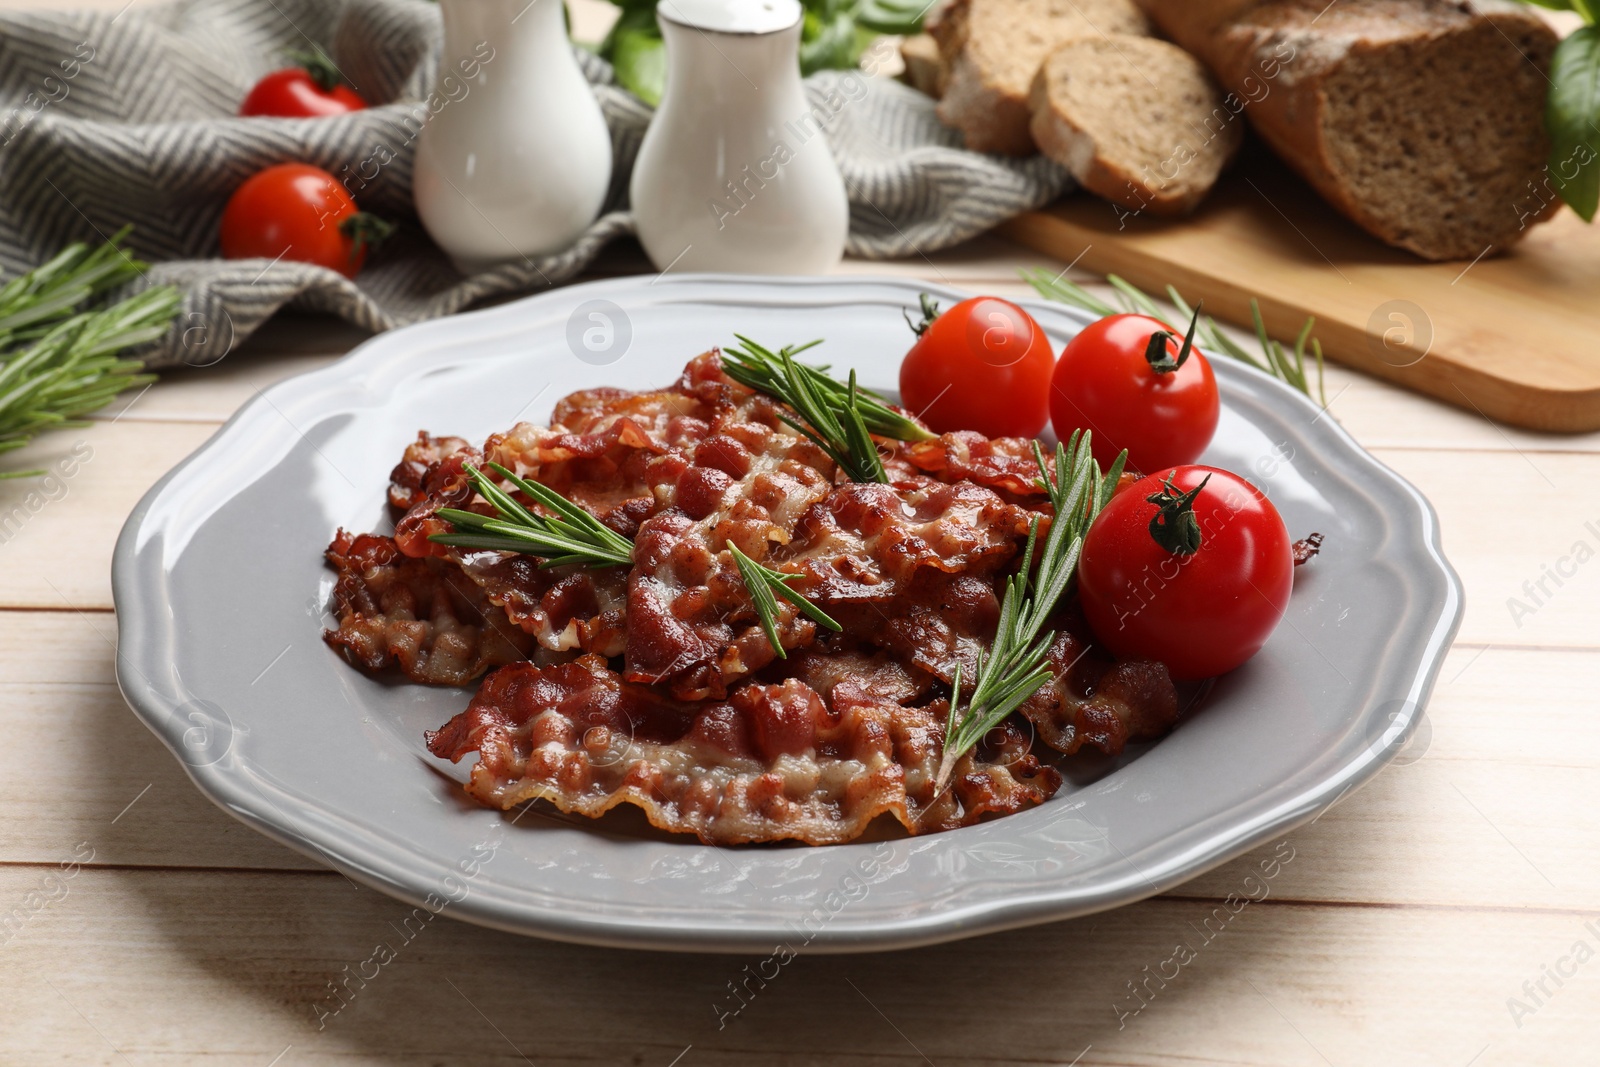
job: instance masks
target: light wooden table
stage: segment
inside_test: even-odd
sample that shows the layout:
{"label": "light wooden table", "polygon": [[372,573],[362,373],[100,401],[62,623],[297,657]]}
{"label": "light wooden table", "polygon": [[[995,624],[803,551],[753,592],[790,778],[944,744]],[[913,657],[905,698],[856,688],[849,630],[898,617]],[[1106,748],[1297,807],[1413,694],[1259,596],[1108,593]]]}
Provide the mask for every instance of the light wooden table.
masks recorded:
{"label": "light wooden table", "polygon": [[[258,835],[208,803],[124,705],[114,683],[109,558],[122,519],[146,488],[264,385],[334,360],[362,336],[330,319],[283,318],[213,369],[178,373],[100,415],[89,429],[49,435],[12,462],[40,463],[92,449],[76,474],[30,505],[34,483],[0,481],[0,516],[22,503],[28,514],[0,543],[0,922],[0,1064],[367,1064],[699,1065],[761,1063],[1428,1065],[1447,1067],[1600,1063],[1600,743],[1600,561],[1600,437],[1550,438],[1514,431],[1334,368],[1327,375],[1332,416],[1435,502],[1447,552],[1467,584],[1467,614],[1416,743],[1374,782],[1286,840],[1294,857],[1228,928],[1141,1005],[1130,995],[1228,895],[1246,893],[1260,856],[1246,856],[1157,899],[1097,916],[912,952],[795,960],[723,1029],[715,1012],[746,959],[600,950],[529,940],[446,920],[432,924],[320,1030],[314,1007],[410,910]],[[898,265],[846,263],[845,271],[922,276],[973,290],[1019,294],[1013,268],[1044,261],[993,239]],[[1548,596],[1519,620],[1507,604],[1543,577]],[[615,252],[601,266],[612,273],[641,268],[637,253]]]}

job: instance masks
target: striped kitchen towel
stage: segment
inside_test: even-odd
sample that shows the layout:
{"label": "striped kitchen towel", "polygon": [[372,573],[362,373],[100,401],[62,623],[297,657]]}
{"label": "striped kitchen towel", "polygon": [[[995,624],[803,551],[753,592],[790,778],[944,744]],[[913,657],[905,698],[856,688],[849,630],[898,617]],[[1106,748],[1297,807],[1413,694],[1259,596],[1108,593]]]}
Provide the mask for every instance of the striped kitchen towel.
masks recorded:
{"label": "striped kitchen towel", "polygon": [[[0,271],[9,276],[38,264],[70,241],[95,241],[132,223],[129,250],[153,264],[142,284],[173,283],[185,292],[185,304],[171,335],[144,355],[152,367],[216,363],[281,306],[327,311],[374,332],[454,312],[480,300],[556,285],[579,274],[609,240],[633,231],[625,194],[633,159],[652,111],[615,83],[609,66],[585,50],[577,52],[611,129],[616,166],[605,214],[563,253],[463,277],[416,223],[411,204],[412,159],[422,118],[445,99],[434,81],[441,34],[437,5],[417,0],[174,0],[105,12],[45,12],[0,14]],[[1056,197],[1069,183],[1064,171],[1041,157],[1017,160],[967,153],[934,116],[932,100],[898,83],[853,72],[827,72],[808,78],[807,90],[846,180],[851,204],[850,252],[871,259],[923,254],[952,245]],[[364,209],[401,222],[400,233],[374,254],[356,280],[305,264],[218,259],[217,225],[228,198],[245,177],[285,160],[314,163],[342,179]],[[257,78],[283,65],[286,51],[321,46],[374,107],[344,116],[306,120],[237,118],[237,105]],[[867,67],[891,54],[887,41],[868,54]]]}

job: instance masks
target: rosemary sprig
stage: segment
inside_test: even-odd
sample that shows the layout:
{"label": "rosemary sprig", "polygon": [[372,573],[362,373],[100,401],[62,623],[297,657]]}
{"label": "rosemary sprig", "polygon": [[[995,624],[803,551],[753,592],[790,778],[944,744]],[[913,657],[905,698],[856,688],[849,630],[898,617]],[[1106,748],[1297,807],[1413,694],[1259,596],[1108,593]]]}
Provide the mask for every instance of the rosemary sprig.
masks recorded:
{"label": "rosemary sprig", "polygon": [[498,463],[489,463],[490,468],[543,507],[556,514],[554,518],[534,514],[470,463],[463,466],[475,490],[496,509],[497,518],[457,509],[440,508],[435,514],[454,525],[455,532],[430,535],[429,540],[450,546],[528,554],[541,557],[541,568],[578,562],[593,567],[630,566],[633,543],[601,523],[583,509],[547,487],[521,478]]}
{"label": "rosemary sprig", "polygon": [[839,383],[816,368],[798,364],[792,356],[821,342],[814,341],[802,346],[788,346],[775,353],[739,334],[740,348],[723,350],[723,368],[735,381],[779,399],[795,411],[799,419],[780,413],[779,417],[819,447],[855,482],[887,482],[887,475],[871,435],[873,425],[894,427],[897,432],[883,432],[881,436],[895,436],[915,430],[918,437],[905,439],[926,439],[933,436],[859,390],[853,370],[847,384]]}
{"label": "rosemary sprig", "polygon": [[726,543],[749,593],[761,624],[772,647],[780,658],[787,658],[779,637],[776,626],[778,607],[776,596],[781,596],[818,624],[835,632],[842,632],[842,626],[788,585],[797,575],[780,572],[766,567],[747,556],[729,539]]}
{"label": "rosemary sprig", "polygon": [[88,299],[131,281],[141,273],[146,264],[128,258],[117,245],[132,229],[126,226],[98,249],[91,250],[83,242],[70,245],[44,264],[17,277],[0,289],[0,348],[9,348],[41,336],[54,324],[74,313]]}
{"label": "rosemary sprig", "polygon": [[[723,368],[729,376],[750,388],[784,399],[776,390],[785,387],[787,375],[782,356],[792,357],[821,343],[816,340],[797,346],[787,346],[776,354],[741,335],[736,335],[741,342],[740,346],[723,350]],[[937,436],[887,405],[873,391],[857,387],[857,405],[868,430],[878,436],[907,441],[934,440]],[[826,374],[829,367],[795,363],[800,373],[837,413],[841,412],[848,397],[848,386]]]}
{"label": "rosemary sprig", "polygon": [[[40,431],[84,424],[81,417],[102,407],[123,390],[153,381],[155,376],[140,373],[143,363],[116,355],[125,349],[153,341],[166,332],[182,298],[170,286],[154,286],[107,307],[82,311],[84,304],[138,277],[146,265],[130,258],[116,245],[129,231],[125,228],[96,250],[80,243],[67,247],[53,259],[0,287],[0,453],[22,448]],[[43,474],[43,470],[0,472],[0,479]]]}
{"label": "rosemary sprig", "polygon": [[1042,477],[1036,481],[1047,492],[1056,514],[1044,539],[1036,575],[1029,580],[1040,520],[1033,519],[1020,571],[1008,579],[995,640],[978,664],[977,680],[964,709],[961,705],[961,675],[959,663],[954,673],[943,752],[935,788],[943,793],[958,760],[1053,676],[1043,662],[1056,634],[1043,628],[1074,576],[1085,534],[1114,491],[1127,459],[1125,450],[1103,475],[1092,457],[1090,431],[1079,431],[1056,447],[1052,472],[1037,441],[1033,450]]}
{"label": "rosemary sprig", "polygon": [[[1308,317],[1290,351],[1267,335],[1257,299],[1251,299],[1253,325],[1262,350],[1259,357],[1248,352],[1220,329],[1214,319],[1208,316],[1199,318],[1202,343],[1213,351],[1220,352],[1272,375],[1308,395],[1312,396],[1307,373],[1308,344],[1317,370],[1317,396],[1325,406],[1324,361],[1320,342],[1310,336],[1316,319]],[[1106,280],[1117,292],[1122,307],[1115,307],[1062,277],[1052,275],[1042,268],[1020,270],[1021,277],[1046,299],[1078,307],[1100,315],[1137,312],[1166,322],[1166,314],[1148,294],[1116,275],[1108,275]],[[1169,285],[1166,289],[1167,296],[1183,318],[1196,319],[1197,308],[1191,308],[1174,287]]]}

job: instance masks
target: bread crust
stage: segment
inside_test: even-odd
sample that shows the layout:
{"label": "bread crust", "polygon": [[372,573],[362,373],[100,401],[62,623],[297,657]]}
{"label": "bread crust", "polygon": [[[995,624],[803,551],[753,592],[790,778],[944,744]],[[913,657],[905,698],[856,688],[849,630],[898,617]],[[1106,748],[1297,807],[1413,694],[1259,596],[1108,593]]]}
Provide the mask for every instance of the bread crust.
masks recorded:
{"label": "bread crust", "polygon": [[[1255,131],[1334,207],[1380,239],[1432,260],[1471,258],[1519,240],[1529,223],[1550,216],[1556,204],[1542,201],[1536,213],[1518,210],[1518,192],[1545,184],[1548,145],[1543,133],[1544,86],[1557,36],[1545,21],[1524,7],[1499,0],[1345,0],[1330,9],[1323,0],[1139,0],[1140,5],[1174,41],[1201,58],[1225,87],[1249,102],[1246,112]],[[1349,145],[1375,140],[1374,132],[1360,126],[1347,102],[1363,95],[1362,78],[1382,64],[1385,78],[1411,79],[1412,86],[1382,94],[1417,108],[1435,86],[1426,83],[1421,72],[1451,56],[1467,57],[1492,48],[1505,48],[1511,65],[1530,64],[1524,76],[1465,78],[1459,90],[1487,102],[1510,92],[1517,117],[1480,133],[1500,147],[1501,158],[1485,159],[1476,141],[1462,146],[1451,159],[1452,174],[1480,175],[1485,188],[1496,187],[1495,202],[1456,212],[1449,188],[1435,196],[1422,174],[1406,186],[1400,169],[1387,186],[1362,188],[1355,171],[1362,162]],[[1434,130],[1428,139],[1457,140],[1455,130]],[[1428,115],[1413,111],[1411,117],[1426,126]],[[1480,116],[1495,113],[1486,106],[1474,109]]]}

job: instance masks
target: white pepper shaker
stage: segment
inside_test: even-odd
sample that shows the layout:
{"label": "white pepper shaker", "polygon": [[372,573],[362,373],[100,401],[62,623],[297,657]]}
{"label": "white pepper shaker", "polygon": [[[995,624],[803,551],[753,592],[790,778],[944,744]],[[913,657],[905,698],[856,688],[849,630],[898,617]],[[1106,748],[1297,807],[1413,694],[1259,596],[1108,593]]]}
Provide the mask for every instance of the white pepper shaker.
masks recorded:
{"label": "white pepper shaker", "polygon": [[629,191],[640,241],[658,269],[792,274],[826,272],[842,258],[850,218],[846,190],[819,123],[830,116],[812,111],[801,84],[798,55],[802,10],[797,0],[660,0],[656,10],[668,54],[664,97],[641,143]]}
{"label": "white pepper shaker", "polygon": [[438,90],[429,101],[430,116],[419,138],[414,174],[414,202],[423,226],[465,274],[561,251],[572,244],[599,214],[611,179],[612,157],[610,136],[600,107],[572,52],[559,0],[440,0],[445,31]]}

